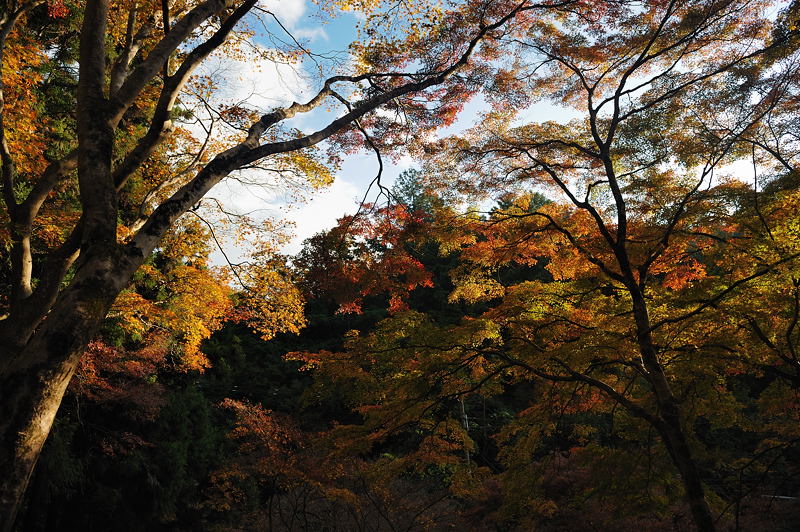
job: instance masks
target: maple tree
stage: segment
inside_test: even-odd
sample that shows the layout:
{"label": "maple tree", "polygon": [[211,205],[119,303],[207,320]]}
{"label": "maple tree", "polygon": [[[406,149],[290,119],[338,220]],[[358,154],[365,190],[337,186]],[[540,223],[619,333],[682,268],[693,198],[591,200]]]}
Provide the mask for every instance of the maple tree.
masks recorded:
{"label": "maple tree", "polygon": [[[800,320],[797,166],[797,5],[745,0],[629,2],[336,2],[325,9],[361,9],[365,16],[347,73],[319,79],[320,91],[308,101],[262,112],[243,103],[215,103],[215,81],[192,73],[212,53],[245,58],[259,18],[273,19],[257,2],[8,2],[0,19],[0,140],[3,187],[0,352],[0,515],[9,529],[64,392],[73,395],[46,467],[88,445],[100,449],[99,464],[121,455],[146,462],[126,469],[143,484],[160,477],[164,484],[143,490],[160,501],[142,503],[160,524],[174,523],[182,493],[200,513],[191,522],[278,527],[414,523],[421,527],[570,528],[586,513],[586,528],[763,527],[765,505],[796,482]],[[275,226],[234,215],[203,195],[224,178],[312,189],[329,184],[340,155],[362,147],[381,157],[405,148],[424,164],[388,192],[389,205],[365,204],[288,260],[279,253]],[[250,260],[226,273],[209,266],[209,242],[228,229],[257,240]],[[452,136],[435,137],[435,129],[453,125],[465,102],[479,94],[487,105],[477,126]],[[312,133],[291,129],[290,118],[337,105],[335,116]],[[80,423],[82,403],[89,419],[129,419],[78,440],[69,433]],[[279,62],[317,57],[291,37],[284,48],[256,53]],[[564,121],[535,121],[536,105],[545,102],[565,111]],[[243,326],[270,343],[237,345]],[[219,416],[189,429],[187,411]],[[205,439],[197,457],[187,450],[194,433]],[[301,415],[296,400],[302,390],[308,410]],[[260,348],[269,360],[253,361]]]}
{"label": "maple tree", "polygon": [[[762,450],[788,448],[795,437],[789,419],[796,415],[796,282],[793,275],[797,262],[794,199],[794,103],[796,99],[796,5],[791,5],[774,21],[760,2],[608,3],[590,13],[567,17],[557,25],[519,22],[499,44],[484,91],[492,107],[474,129],[426,145],[431,181],[474,204],[494,195],[504,198],[504,207],[485,213],[444,212],[438,240],[443,253],[459,252],[462,263],[453,272],[452,300],[486,304],[491,307],[452,326],[417,311],[397,314],[366,335],[353,334],[345,351],[297,355],[326,382],[344,380],[366,422],[355,433],[379,441],[395,430],[421,421],[430,433],[411,460],[448,464],[459,450],[476,451],[457,409],[433,418],[438,406],[479,393],[493,397],[515,382],[550,381],[552,391],[498,433],[509,488],[505,509],[520,518],[542,518],[555,512],[552,501],[536,497],[539,462],[530,459],[560,433],[593,456],[617,461],[620,455],[597,448],[597,440],[610,439],[628,450],[642,440],[642,425],[658,437],[663,447],[649,463],[665,476],[672,465],[696,529],[712,531],[730,506],[709,504],[730,495],[704,486],[709,465],[697,427],[706,423],[719,431],[736,428],[747,403],[737,395],[736,367],[779,375],[763,403],[786,408],[764,416],[786,424],[778,444],[766,437]],[[543,99],[559,103],[579,117],[563,122],[528,123],[523,109]],[[546,273],[511,284],[499,281],[503,267],[544,265]],[[611,431],[577,421],[564,426],[560,418],[579,415],[611,418]],[[540,202],[532,192],[541,192],[552,201]],[[753,170],[762,174],[753,185]]]}
{"label": "maple tree", "polygon": [[[299,335],[284,334],[266,343],[240,325],[225,327],[202,347],[213,367],[182,379],[180,366],[170,370],[163,355],[159,343],[138,352],[139,344],[126,339],[128,350],[93,345],[70,392],[79,394],[59,413],[55,444],[44,451],[44,469],[33,485],[37,497],[54,476],[64,484],[45,514],[79,526],[109,526],[138,529],[171,523],[206,529],[330,526],[353,528],[414,523],[418,528],[589,530],[602,528],[691,529],[679,479],[656,434],[621,407],[579,382],[548,383],[524,367],[538,358],[513,344],[509,334],[549,311],[548,330],[556,307],[576,319],[575,309],[540,299],[535,306],[529,299],[531,283],[557,290],[547,259],[523,265],[512,260],[519,248],[509,250],[493,272],[476,271],[476,262],[489,248],[471,249],[487,238],[511,237],[508,213],[530,213],[557,205],[540,194],[504,195],[489,215],[471,217],[470,225],[420,184],[420,173],[388,193],[401,204],[367,211],[357,225],[347,216],[338,227],[309,239],[295,261],[309,324]],[[694,385],[683,408],[693,422],[686,425],[723,526],[744,529],[784,526],[792,528],[791,503],[766,494],[794,494],[796,409],[790,389],[767,364],[752,333],[733,294],[728,304],[709,309],[717,332],[703,337],[704,365],[674,360],[671,366]],[[94,435],[94,454],[82,488],[107,515],[82,514],[88,503],[70,493],[70,469],[87,461],[84,439],[96,424],[105,428]],[[404,269],[383,268],[404,253],[414,260],[429,282],[408,290]],[[751,313],[782,293],[765,284],[757,291],[745,290]],[[647,391],[642,382],[629,383],[628,396],[647,403]],[[734,251],[722,245],[704,250],[703,265],[712,266],[715,252]],[[144,297],[155,296],[144,276],[137,282]],[[103,330],[107,342],[115,341],[116,319]],[[540,341],[560,342],[562,329],[557,328]],[[117,483],[99,473],[110,468],[123,476]],[[734,217],[744,223],[753,221],[745,207]],[[393,293],[410,308],[390,308]],[[375,284],[371,269],[392,277]],[[120,523],[134,510],[147,517]],[[406,215],[387,221],[383,215],[404,210]],[[307,366],[294,374],[295,358]],[[581,304],[598,302],[585,292]],[[167,437],[157,427],[168,422]],[[203,440],[187,447],[187,437]],[[776,211],[774,220],[791,220]],[[84,437],[71,436],[75,426]]]}

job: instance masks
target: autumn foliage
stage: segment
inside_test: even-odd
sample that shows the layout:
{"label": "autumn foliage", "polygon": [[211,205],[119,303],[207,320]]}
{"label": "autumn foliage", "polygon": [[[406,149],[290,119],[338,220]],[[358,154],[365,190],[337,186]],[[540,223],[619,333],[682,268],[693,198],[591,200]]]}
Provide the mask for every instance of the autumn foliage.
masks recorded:
{"label": "autumn foliage", "polygon": [[[510,2],[338,1],[319,6],[326,16],[357,10],[359,37],[342,63],[314,52],[258,2],[7,1],[0,6],[0,162],[3,208],[0,220],[0,525],[6,530],[535,530],[792,530],[800,527],[800,223],[798,3],[743,0]],[[234,210],[212,192],[224,178],[247,191],[279,190],[299,201],[332,183],[344,157],[365,149],[378,159],[377,194],[307,241],[294,257],[281,252],[288,240],[283,221]],[[225,60],[315,66],[317,92],[302,101],[260,110],[253,102],[226,100],[215,74],[195,70],[212,53]],[[409,160],[416,165],[387,188],[388,161]],[[288,122],[304,114],[311,126]]]}

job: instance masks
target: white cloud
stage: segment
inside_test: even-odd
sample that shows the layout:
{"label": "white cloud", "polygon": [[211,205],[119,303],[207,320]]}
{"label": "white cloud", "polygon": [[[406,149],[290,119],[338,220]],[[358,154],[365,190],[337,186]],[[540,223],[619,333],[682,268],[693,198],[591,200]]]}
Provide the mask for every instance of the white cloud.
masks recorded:
{"label": "white cloud", "polygon": [[225,56],[213,56],[198,69],[198,74],[211,77],[219,87],[215,94],[216,101],[225,100],[229,103],[244,103],[249,107],[264,110],[277,106],[284,106],[299,98],[310,89],[304,76],[302,63],[292,64],[275,62],[251,53],[245,60],[235,59]]}
{"label": "white cloud", "polygon": [[398,174],[403,171],[418,167],[420,162],[407,153],[403,153],[398,160],[393,162],[393,164],[398,170]]}
{"label": "white cloud", "polygon": [[574,108],[547,101],[538,101],[531,106],[520,113],[513,122],[513,125],[520,125],[526,123],[552,121],[562,124],[566,124],[573,119],[583,116],[583,112]]}
{"label": "white cloud", "polygon": [[[244,214],[248,213],[255,222],[269,217],[295,222],[295,237],[282,250],[293,255],[301,249],[303,240],[335,225],[337,220],[345,214],[355,212],[377,170],[377,161],[372,153],[366,152],[348,156],[334,183],[326,189],[312,192],[307,203],[293,204],[287,197],[286,190],[280,187],[280,180],[266,172],[248,169],[244,177],[247,182],[272,183],[273,187],[267,188],[253,184],[243,184],[232,176],[216,186],[208,195],[223,203],[229,211]],[[262,112],[278,106],[285,106],[294,101],[305,101],[316,91],[312,77],[301,63],[290,65],[269,61],[255,54],[243,60],[223,56],[210,58],[198,70],[198,74],[211,77],[219,88],[214,92],[212,105],[239,103]],[[306,5],[300,0],[266,2],[265,7],[276,9],[275,13],[288,28],[302,16]],[[322,109],[317,112],[295,118],[290,125],[304,129],[318,129],[321,123],[328,123],[340,110],[328,114]],[[396,175],[416,164],[410,156],[404,156],[398,161],[385,160],[383,184],[390,187]],[[226,242],[226,253],[236,263],[247,254],[247,245]],[[326,35],[322,28],[308,28],[294,33],[309,31],[308,35]],[[216,253],[212,259],[219,264],[224,262],[221,254]],[[373,188],[368,201],[377,193]]]}
{"label": "white cloud", "polygon": [[[209,196],[219,199],[232,211],[242,214],[249,214],[255,221],[270,217],[294,223],[293,239],[281,249],[284,254],[296,254],[302,247],[303,240],[335,226],[338,219],[347,214],[352,214],[356,212],[377,170],[377,163],[373,154],[359,153],[347,157],[333,184],[327,188],[309,193],[307,202],[299,203],[288,200],[279,182],[266,173],[249,172],[250,180],[267,182],[271,181],[277,185],[271,189],[250,185],[244,185],[234,179],[226,179],[212,190]],[[417,165],[413,158],[407,155],[396,161],[386,160],[382,181],[383,186],[391,188],[396,177],[403,171]],[[247,244],[232,245],[228,243],[226,253],[236,263],[247,255]],[[366,202],[374,201],[378,191],[373,185]],[[216,253],[212,260],[218,264],[223,264],[222,254]]]}
{"label": "white cloud", "polygon": [[292,30],[292,34],[299,39],[307,39],[311,41],[319,40],[328,41],[330,40],[328,34],[324,28],[320,26],[312,28],[299,28]]}
{"label": "white cloud", "polygon": [[305,0],[260,0],[259,6],[272,13],[286,26],[292,28],[297,24],[306,12],[306,5]]}
{"label": "white cloud", "polygon": [[358,186],[339,177],[330,187],[315,194],[311,200],[301,206],[288,209],[285,218],[296,223],[295,237],[284,249],[284,253],[295,254],[301,249],[303,240],[310,237],[319,232],[334,227],[338,219],[346,214],[355,212],[358,206],[359,196],[364,193]]}

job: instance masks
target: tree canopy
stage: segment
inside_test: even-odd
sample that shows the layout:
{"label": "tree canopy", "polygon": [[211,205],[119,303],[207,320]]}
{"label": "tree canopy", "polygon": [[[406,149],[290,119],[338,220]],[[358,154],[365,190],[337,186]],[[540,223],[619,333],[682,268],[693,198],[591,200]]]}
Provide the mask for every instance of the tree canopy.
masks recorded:
{"label": "tree canopy", "polygon": [[[239,528],[447,529],[548,530],[616,529],[779,530],[796,527],[800,298],[797,165],[798,5],[748,0],[582,1],[337,2],[324,7],[328,15],[355,9],[361,12],[360,34],[344,63],[316,53],[258,1],[168,2],[5,0],[0,18],[0,149],[3,193],[0,348],[0,514],[5,529],[49,530],[58,520],[88,529]],[[311,192],[330,183],[344,155],[363,148],[376,156],[380,197],[309,240],[295,257],[282,256],[280,224],[237,214],[207,193],[224,179]],[[199,67],[214,57],[253,58],[315,65],[315,90],[308,100],[268,109],[214,99],[221,87]],[[209,257],[223,232],[234,233],[251,249],[246,262],[216,267]],[[385,158],[412,155],[417,165],[388,190],[381,182]],[[469,100],[480,106],[479,120],[467,127],[456,119]],[[315,128],[298,129],[292,118],[313,116]],[[58,502],[37,517],[31,507],[51,498]],[[77,503],[76,492],[89,493],[91,504]]]}

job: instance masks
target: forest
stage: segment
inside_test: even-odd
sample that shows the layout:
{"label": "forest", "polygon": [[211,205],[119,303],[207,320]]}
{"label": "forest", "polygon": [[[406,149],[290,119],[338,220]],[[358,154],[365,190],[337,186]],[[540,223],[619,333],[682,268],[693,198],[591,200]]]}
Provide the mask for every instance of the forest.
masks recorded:
{"label": "forest", "polygon": [[[800,0],[337,0],[305,4],[304,0],[0,0],[0,532],[121,531],[797,531],[800,524]],[[338,222],[290,248],[293,229],[286,210],[244,209],[229,190],[242,190],[250,202],[272,193],[293,206],[312,200],[353,172],[366,184],[350,204],[336,204]],[[251,93],[224,71],[235,67],[260,79]],[[287,95],[285,87],[293,78],[304,90]],[[313,29],[296,21],[307,10]]]}

